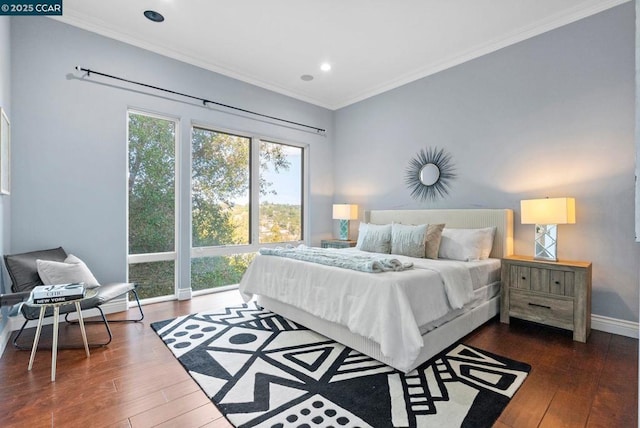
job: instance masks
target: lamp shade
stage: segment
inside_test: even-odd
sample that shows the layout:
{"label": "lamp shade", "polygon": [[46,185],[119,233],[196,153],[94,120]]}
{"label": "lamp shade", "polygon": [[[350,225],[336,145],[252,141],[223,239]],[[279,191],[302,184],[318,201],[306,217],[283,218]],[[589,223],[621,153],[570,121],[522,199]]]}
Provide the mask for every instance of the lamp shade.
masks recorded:
{"label": "lamp shade", "polygon": [[563,198],[551,198],[524,200],[521,201],[521,224],[576,224],[575,209],[575,198],[561,197]]}
{"label": "lamp shade", "polygon": [[356,220],[358,217],[358,210],[357,205],[351,204],[333,204],[333,219],[346,220]]}

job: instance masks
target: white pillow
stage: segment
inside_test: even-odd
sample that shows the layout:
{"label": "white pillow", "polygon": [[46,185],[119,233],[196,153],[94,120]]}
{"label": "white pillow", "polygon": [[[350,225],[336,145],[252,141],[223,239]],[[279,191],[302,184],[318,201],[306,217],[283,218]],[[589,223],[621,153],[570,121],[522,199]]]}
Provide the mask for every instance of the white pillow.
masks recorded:
{"label": "white pillow", "polygon": [[356,243],[356,248],[359,249],[363,246],[362,245],[368,227],[368,223],[360,222],[359,224],[358,235]]}
{"label": "white pillow", "polygon": [[427,228],[427,224],[419,225],[406,225],[394,223],[392,225],[391,250],[392,254],[402,255],[411,257],[424,258],[425,254]]}
{"label": "white pillow", "polygon": [[59,262],[43,260],[36,260],[38,274],[45,285],[56,284],[62,284],[78,282],[83,282],[88,287],[95,287],[100,285],[84,262],[78,258],[70,254],[63,262]]}
{"label": "white pillow", "polygon": [[473,229],[453,229],[445,227],[443,231],[438,256],[440,258],[450,259],[464,261],[471,261],[487,259],[491,251],[496,228],[492,227]]}
{"label": "white pillow", "polygon": [[368,223],[360,223],[358,239],[356,244],[356,248],[363,251],[381,253],[385,253],[387,254],[391,252],[391,232],[392,226],[391,224],[383,225],[379,225]]}

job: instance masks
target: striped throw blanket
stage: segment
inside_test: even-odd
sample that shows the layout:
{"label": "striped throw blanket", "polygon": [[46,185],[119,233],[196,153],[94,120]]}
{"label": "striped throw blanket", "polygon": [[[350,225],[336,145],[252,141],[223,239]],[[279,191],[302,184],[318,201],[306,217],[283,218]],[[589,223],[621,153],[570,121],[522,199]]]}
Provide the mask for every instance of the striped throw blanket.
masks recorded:
{"label": "striped throw blanket", "polygon": [[371,273],[377,273],[391,271],[402,271],[413,267],[413,263],[403,263],[397,259],[365,254],[347,252],[334,249],[329,249],[310,247],[304,245],[300,245],[296,247],[291,246],[270,248],[260,248],[259,253],[263,255],[279,256],[331,266]]}

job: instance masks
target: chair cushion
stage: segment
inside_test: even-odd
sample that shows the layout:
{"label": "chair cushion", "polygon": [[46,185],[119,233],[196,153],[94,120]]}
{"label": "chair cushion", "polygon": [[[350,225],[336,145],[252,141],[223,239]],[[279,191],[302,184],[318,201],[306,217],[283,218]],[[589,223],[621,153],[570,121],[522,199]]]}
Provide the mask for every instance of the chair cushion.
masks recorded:
{"label": "chair cushion", "polygon": [[127,293],[135,288],[135,283],[111,283],[98,286],[98,292],[97,297],[100,305],[106,302],[114,299]]}
{"label": "chair cushion", "polygon": [[39,285],[44,285],[38,274],[36,260],[38,259],[62,262],[66,259],[67,255],[62,246],[58,248],[36,251],[4,256],[6,268],[12,281],[12,292],[29,291]]}

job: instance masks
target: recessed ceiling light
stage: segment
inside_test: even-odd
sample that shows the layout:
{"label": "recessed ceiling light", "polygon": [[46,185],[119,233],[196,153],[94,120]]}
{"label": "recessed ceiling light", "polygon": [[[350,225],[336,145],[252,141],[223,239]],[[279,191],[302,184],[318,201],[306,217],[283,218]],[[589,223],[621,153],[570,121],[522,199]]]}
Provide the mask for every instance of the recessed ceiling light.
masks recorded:
{"label": "recessed ceiling light", "polygon": [[147,10],[144,12],[144,16],[148,19],[154,22],[163,22],[165,17],[161,14],[155,11],[151,10]]}
{"label": "recessed ceiling light", "polygon": [[320,68],[321,70],[326,72],[331,70],[331,64],[327,63],[323,63]]}
{"label": "recessed ceiling light", "polygon": [[307,74],[305,74],[300,76],[300,79],[304,81],[310,81],[314,79],[314,76]]}

